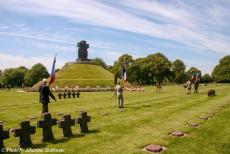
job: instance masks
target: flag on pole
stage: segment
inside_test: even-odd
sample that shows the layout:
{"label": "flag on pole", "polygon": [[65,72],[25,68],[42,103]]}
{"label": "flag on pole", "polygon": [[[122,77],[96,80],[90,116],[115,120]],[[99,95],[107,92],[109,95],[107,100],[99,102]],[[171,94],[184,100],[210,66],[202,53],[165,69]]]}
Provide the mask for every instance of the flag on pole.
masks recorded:
{"label": "flag on pole", "polygon": [[121,73],[122,79],[126,82],[127,81],[127,77],[126,68],[125,61],[122,66]]}
{"label": "flag on pole", "polygon": [[55,66],[57,53],[54,58],[54,60],[52,66],[51,74],[49,84],[50,86],[55,80]]}

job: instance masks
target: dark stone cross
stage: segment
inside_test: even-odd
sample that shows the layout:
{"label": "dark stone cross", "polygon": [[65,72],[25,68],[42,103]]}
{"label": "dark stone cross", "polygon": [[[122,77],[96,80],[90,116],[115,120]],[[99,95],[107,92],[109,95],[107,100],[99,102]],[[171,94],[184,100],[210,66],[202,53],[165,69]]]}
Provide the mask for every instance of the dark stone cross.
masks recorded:
{"label": "dark stone cross", "polygon": [[88,127],[87,122],[90,122],[91,118],[90,116],[87,116],[87,112],[82,111],[81,113],[80,111],[80,118],[77,118],[76,121],[77,124],[80,124],[81,133],[88,132]]}
{"label": "dark stone cross", "polygon": [[70,91],[67,93],[69,99],[70,97],[71,99],[71,92]]}
{"label": "dark stone cross", "polygon": [[60,93],[58,93],[58,98],[61,99],[62,99],[62,94]]}
{"label": "dark stone cross", "polygon": [[53,120],[50,113],[43,113],[42,116],[42,120],[39,120],[37,123],[37,127],[39,128],[43,128],[43,136],[42,140],[43,142],[50,141],[54,140],[53,132],[52,131],[52,127],[53,125],[57,125],[57,119],[53,118]]}
{"label": "dark stone cross", "polygon": [[0,124],[0,154],[3,148],[5,148],[4,143],[3,145],[3,140],[10,138],[9,137],[9,131],[7,130],[3,130],[3,126],[4,125]]}
{"label": "dark stone cross", "polygon": [[58,127],[63,129],[63,136],[65,137],[69,137],[73,135],[72,133],[71,126],[74,126],[75,124],[75,120],[73,119],[71,119],[71,115],[65,115],[61,118],[63,118],[62,120],[58,121]]}
{"label": "dark stone cross", "polygon": [[63,98],[66,99],[67,94],[65,93],[63,93]]}
{"label": "dark stone cross", "polygon": [[22,148],[31,147],[32,145],[31,137],[30,136],[31,134],[35,134],[36,130],[36,127],[34,126],[30,126],[30,121],[23,121],[20,123],[20,127],[22,128],[19,128],[13,129],[13,132],[15,137],[19,137],[19,146]]}
{"label": "dark stone cross", "polygon": [[72,94],[73,99],[74,98],[76,97],[76,93],[74,91]]}
{"label": "dark stone cross", "polygon": [[80,97],[80,93],[78,91],[76,95],[77,95],[77,99],[78,98]]}
{"label": "dark stone cross", "polygon": [[77,47],[79,47],[78,50],[78,60],[81,61],[87,61],[88,59],[88,53],[87,49],[89,48],[89,44],[87,44],[85,40],[83,40],[77,43]]}

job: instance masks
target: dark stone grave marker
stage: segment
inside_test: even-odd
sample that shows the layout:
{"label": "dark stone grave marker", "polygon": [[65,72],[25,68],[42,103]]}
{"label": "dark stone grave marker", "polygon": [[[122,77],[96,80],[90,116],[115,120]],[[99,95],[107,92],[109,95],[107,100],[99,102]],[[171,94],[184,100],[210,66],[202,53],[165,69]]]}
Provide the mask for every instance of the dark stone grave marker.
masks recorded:
{"label": "dark stone grave marker", "polygon": [[82,111],[81,113],[80,111],[80,118],[77,118],[76,121],[77,124],[80,124],[81,133],[88,132],[88,127],[87,122],[90,122],[91,118],[92,117],[87,116],[87,112]]}
{"label": "dark stone grave marker", "polygon": [[62,99],[62,94],[60,93],[58,93],[58,98],[61,99]]}
{"label": "dark stone grave marker", "polygon": [[204,120],[208,120],[208,116],[201,116],[200,119]]}
{"label": "dark stone grave marker", "polygon": [[185,135],[185,133],[181,131],[174,131],[170,133],[172,136],[181,137]]}
{"label": "dark stone grave marker", "polygon": [[76,98],[76,93],[74,91],[72,94],[73,99],[74,98]]}
{"label": "dark stone grave marker", "polygon": [[63,129],[63,136],[65,137],[69,137],[73,135],[72,133],[71,126],[74,126],[75,124],[75,120],[73,119],[71,119],[71,115],[65,115],[61,118],[63,118],[62,120],[58,121],[58,127]]}
{"label": "dark stone grave marker", "polygon": [[197,123],[188,123],[188,126],[193,127],[198,127],[200,125]]}
{"label": "dark stone grave marker", "polygon": [[31,134],[35,134],[36,130],[35,126],[30,126],[30,121],[23,121],[20,123],[20,127],[22,128],[17,128],[12,130],[12,133],[13,131],[15,137],[19,137],[20,138],[19,141],[20,139],[19,144],[20,148],[22,148],[31,147],[32,145],[31,137],[30,136]]}
{"label": "dark stone grave marker", "polygon": [[80,92],[77,91],[76,96],[77,94],[77,98],[80,98]]}
{"label": "dark stone grave marker", "polygon": [[66,99],[67,94],[65,93],[63,93],[63,98]]}
{"label": "dark stone grave marker", "polygon": [[152,144],[148,145],[145,147],[145,150],[149,152],[158,153],[162,151],[163,149],[164,148],[160,145]]}
{"label": "dark stone grave marker", "polygon": [[37,122],[37,126],[38,128],[42,128],[43,130],[43,136],[42,140],[43,142],[50,141],[54,140],[54,138],[52,130],[52,126],[57,124],[57,119],[53,118],[52,118],[50,113],[43,113],[42,116],[42,120],[40,120]]}
{"label": "dark stone grave marker", "polygon": [[70,91],[67,93],[69,99],[70,97],[71,99],[71,92]]}
{"label": "dark stone grave marker", "polygon": [[6,147],[4,146],[3,142],[4,140],[9,138],[9,131],[7,130],[3,130],[3,126],[4,125],[0,124],[0,154],[2,150],[2,149]]}

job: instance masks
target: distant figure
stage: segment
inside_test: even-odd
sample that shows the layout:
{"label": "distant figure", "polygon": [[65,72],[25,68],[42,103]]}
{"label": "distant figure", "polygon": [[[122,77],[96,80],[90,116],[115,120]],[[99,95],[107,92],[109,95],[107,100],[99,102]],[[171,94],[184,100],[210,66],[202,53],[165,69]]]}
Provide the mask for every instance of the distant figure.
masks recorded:
{"label": "distant figure", "polygon": [[52,94],[48,85],[47,84],[47,79],[44,79],[42,80],[43,84],[39,87],[40,97],[40,103],[42,103],[42,113],[48,112],[48,103],[50,103],[49,96],[51,96],[53,100],[57,101],[56,100],[56,99],[53,94]]}
{"label": "distant figure", "polygon": [[191,91],[192,83],[189,79],[186,84],[187,90],[187,95],[191,95]]}
{"label": "distant figure", "polygon": [[6,85],[7,92],[8,91],[12,90],[11,89],[11,85],[10,84]]}
{"label": "distant figure", "polygon": [[156,92],[159,93],[157,92],[162,92],[162,83],[158,82],[157,84],[156,82]]}
{"label": "distant figure", "polygon": [[200,80],[195,80],[194,83],[194,93],[198,94],[199,81]]}
{"label": "distant figure", "polygon": [[119,108],[123,108],[124,103],[123,90],[122,86],[120,85],[120,81],[117,81],[117,85],[115,87],[115,93],[117,97],[117,101],[118,105]]}

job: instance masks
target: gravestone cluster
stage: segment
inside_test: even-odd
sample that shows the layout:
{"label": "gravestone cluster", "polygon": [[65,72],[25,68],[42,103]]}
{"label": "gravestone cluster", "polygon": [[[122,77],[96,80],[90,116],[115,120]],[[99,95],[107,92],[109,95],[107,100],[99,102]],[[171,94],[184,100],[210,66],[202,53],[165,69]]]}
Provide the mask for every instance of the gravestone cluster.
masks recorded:
{"label": "gravestone cluster", "polygon": [[216,93],[214,89],[210,89],[210,91],[209,89],[207,94],[210,98],[211,97],[216,95]]}
{"label": "gravestone cluster", "polygon": [[80,98],[80,94],[77,90],[77,92],[73,92],[67,91],[69,92],[58,92],[57,96],[58,96],[59,99],[66,99],[69,98],[67,99],[74,98]]}
{"label": "gravestone cluster", "polygon": [[103,92],[110,91],[114,91],[114,88],[113,88],[109,86],[104,87],[98,86],[94,87],[88,86],[82,87],[76,86],[73,88],[67,86],[64,88],[58,88],[60,87],[51,88],[52,93],[53,92],[62,93],[60,94],[66,93],[66,98],[69,92],[73,93],[77,93],[76,94],[80,92]]}
{"label": "gravestone cluster", "polygon": [[[75,119],[71,119],[71,115],[64,115],[63,114],[62,119],[58,120],[56,118],[52,118],[52,117],[50,113],[43,113],[42,116],[41,120],[37,121],[37,128],[42,128],[42,142],[47,142],[55,140],[55,138],[52,129],[53,126],[58,125],[58,127],[62,129],[63,135],[63,137],[70,137],[73,135],[72,131],[71,126],[74,126],[76,124],[80,124],[80,131],[81,133],[85,133],[89,132],[87,123],[90,122],[91,117],[86,114],[88,113],[83,111],[81,112],[80,113],[80,117]],[[12,134],[13,132],[14,137],[19,137],[19,147],[22,148],[27,148],[32,146],[33,144],[31,139],[31,135],[36,133],[36,127],[30,125],[30,121],[23,121],[21,122],[20,123],[20,128],[11,129]],[[3,124],[0,124],[0,150],[1,150],[5,147],[3,143],[4,140],[9,138],[9,130],[4,130],[3,128]]]}

